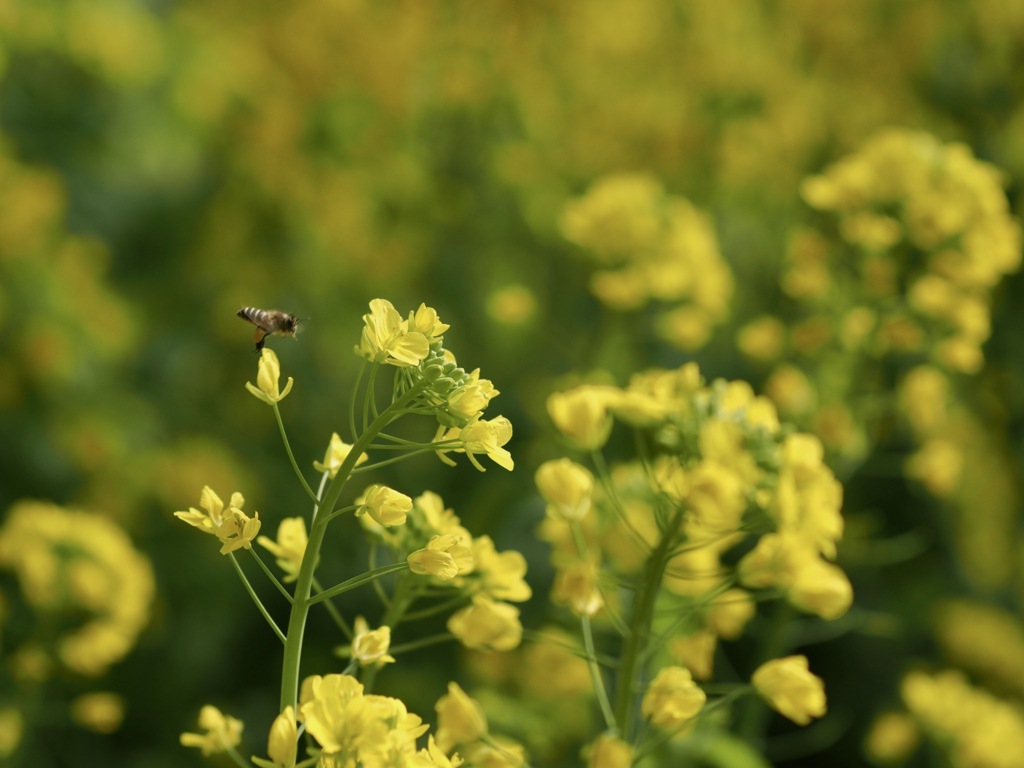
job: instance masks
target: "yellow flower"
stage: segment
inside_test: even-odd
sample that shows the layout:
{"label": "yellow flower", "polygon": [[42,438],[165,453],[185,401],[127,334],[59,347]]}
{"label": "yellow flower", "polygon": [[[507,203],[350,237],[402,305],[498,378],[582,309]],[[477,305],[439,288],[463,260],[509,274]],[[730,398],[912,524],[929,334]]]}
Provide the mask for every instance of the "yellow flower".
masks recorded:
{"label": "yellow flower", "polygon": [[283,391],[279,389],[280,366],[277,356],[269,347],[264,347],[258,363],[257,385],[246,382],[246,389],[256,397],[269,405],[274,405],[288,395],[293,385],[293,378],[289,377]]}
{"label": "yellow flower", "polygon": [[0,758],[7,758],[14,754],[21,742],[24,730],[24,717],[20,711],[12,707],[0,708]]}
{"label": "yellow flower", "polygon": [[479,742],[467,749],[467,759],[474,768],[522,768],[527,765],[523,746],[507,738],[500,737],[492,737],[485,742]]}
{"label": "yellow flower", "polygon": [[409,325],[412,330],[422,334],[430,341],[441,338],[446,331],[450,328],[449,324],[441,322],[435,309],[428,307],[425,303],[421,303],[415,313],[410,312]]}
{"label": "yellow flower", "polygon": [[522,626],[519,619],[519,609],[507,603],[499,602],[483,596],[476,596],[471,604],[451,616],[447,623],[448,630],[467,648],[484,651],[507,651],[518,647],[522,637]]}
{"label": "yellow flower", "polygon": [[510,471],[514,468],[514,462],[510,453],[503,447],[512,437],[512,425],[504,416],[498,416],[488,421],[477,418],[462,428],[454,427],[446,431],[441,427],[433,442],[460,441],[457,447],[440,448],[436,453],[447,464],[454,466],[454,462],[444,455],[450,451],[467,454],[472,464],[480,471],[485,471],[483,466],[476,459],[475,454],[484,454],[501,467]]}
{"label": "yellow flower", "polygon": [[415,759],[409,763],[410,768],[459,768],[463,763],[462,759],[456,752],[449,757],[437,746],[434,736],[430,735],[428,738],[428,746],[420,750]]}
{"label": "yellow flower", "polygon": [[547,411],[557,429],[581,450],[589,451],[598,449],[604,445],[611,430],[612,420],[609,411],[609,404],[616,394],[614,388],[594,385],[581,385],[565,392],[552,393],[547,400]]}
{"label": "yellow flower", "polygon": [[[353,446],[342,441],[339,435],[335,431],[331,437],[323,462],[313,462],[314,468],[320,472],[328,472],[331,478],[335,477],[339,469],[352,450]],[[357,460],[355,466],[359,466],[368,460],[368,455],[364,452]]]}
{"label": "yellow flower", "polygon": [[267,753],[273,763],[284,768],[291,768],[295,765],[297,757],[298,732],[294,709],[290,704],[274,719],[269,733]]}
{"label": "yellow flower", "polygon": [[465,381],[447,395],[447,405],[452,412],[467,420],[473,420],[477,418],[493,398],[500,394],[491,381],[479,378],[479,368],[468,374]]}
{"label": "yellow flower", "polygon": [[182,733],[179,740],[182,746],[199,748],[204,756],[220,753],[238,746],[241,742],[243,724],[240,720],[224,714],[218,709],[211,705],[206,705],[200,710],[199,721],[199,728],[206,732],[201,734],[193,733]]}
{"label": "yellow flower", "polygon": [[593,475],[584,467],[566,458],[546,462],[539,467],[535,476],[535,482],[541,494],[548,503],[547,511],[549,515],[568,520],[581,520],[590,510],[594,484]]}
{"label": "yellow flower", "polygon": [[449,682],[448,693],[437,701],[436,706],[438,721],[436,738],[438,747],[446,753],[455,746],[473,744],[487,734],[488,728],[486,717],[481,706],[473,699],[455,682]]}
{"label": "yellow flower", "polygon": [[[364,326],[359,347],[356,350],[358,354],[373,362],[393,365],[399,367],[411,367],[417,365],[426,358],[429,352],[428,336],[418,330],[409,331],[409,320],[404,320],[391,303],[384,299],[374,299],[370,303],[371,312],[363,316]],[[424,314],[424,327],[429,325],[431,334],[442,324],[436,323],[436,312],[433,325],[429,323]]]}
{"label": "yellow flower", "polygon": [[279,526],[276,542],[264,536],[258,536],[257,542],[272,553],[277,559],[277,565],[285,572],[284,583],[292,582],[297,579],[307,544],[307,532],[303,517],[295,517],[282,520]]}
{"label": "yellow flower", "polygon": [[227,508],[217,494],[206,485],[201,492],[200,505],[203,511],[191,508],[186,512],[180,511],[173,513],[176,517],[206,533],[214,534],[222,543],[221,554],[227,554],[242,548],[249,549],[259,531],[261,523],[256,512],[251,518],[241,510],[245,498],[238,492],[233,493]]}
{"label": "yellow flower", "polygon": [[630,745],[614,734],[610,733],[603,733],[586,749],[587,763],[588,768],[630,768],[633,763],[633,750]]}
{"label": "yellow flower", "polygon": [[650,685],[643,698],[641,707],[643,714],[655,724],[666,729],[673,728],[695,717],[704,705],[707,697],[703,690],[697,686],[688,670],[677,666],[669,666],[660,670]]}
{"label": "yellow flower", "polygon": [[785,326],[778,318],[768,315],[758,317],[738,330],[737,345],[741,352],[751,359],[762,361],[770,361],[778,358],[782,351],[785,340]]}
{"label": "yellow flower", "polygon": [[472,550],[466,543],[466,537],[460,534],[444,534],[432,536],[426,548],[416,550],[406,558],[412,572],[421,575],[431,575],[441,580],[449,580],[462,573],[466,573],[473,569],[474,561]]}
{"label": "yellow flower", "polygon": [[901,764],[914,752],[920,742],[921,732],[917,724],[911,716],[904,712],[889,711],[877,716],[872,724],[864,741],[864,750],[870,759],[881,764]]}
{"label": "yellow flower", "polygon": [[73,720],[88,729],[101,734],[111,734],[119,729],[124,719],[125,707],[123,698],[119,694],[108,692],[93,692],[78,696],[70,703],[70,712]]}
{"label": "yellow flower", "polygon": [[354,626],[354,637],[351,648],[351,656],[359,661],[360,665],[364,667],[380,667],[385,664],[395,662],[395,658],[387,653],[390,645],[390,627],[383,626],[375,630],[370,630],[366,620],[360,616],[355,619]]}
{"label": "yellow flower", "polygon": [[712,677],[714,668],[714,657],[717,646],[717,637],[711,630],[699,630],[687,635],[679,636],[673,639],[670,644],[670,655],[692,673],[693,677],[698,680],[707,681]]}
{"label": "yellow flower", "polygon": [[527,564],[525,558],[520,552],[513,550],[498,552],[489,536],[483,535],[473,540],[473,557],[481,591],[488,596],[495,599],[522,602],[530,599],[532,592],[525,579]]}
{"label": "yellow flower", "polygon": [[715,599],[710,608],[708,616],[709,621],[716,634],[723,639],[730,640],[738,638],[742,633],[745,626],[757,611],[753,600],[748,592],[739,588],[728,590]]}
{"label": "yellow flower", "polygon": [[826,698],[823,681],[810,672],[807,657],[800,655],[795,655],[766,662],[757,669],[750,680],[758,692],[775,710],[799,725],[807,725],[813,718],[822,717],[826,711]]}
{"label": "yellow flower", "polygon": [[738,528],[747,502],[741,477],[727,467],[714,461],[703,460],[689,474],[689,491],[686,499],[695,525],[703,531],[714,534],[733,532]]}
{"label": "yellow flower", "polygon": [[579,561],[557,569],[551,594],[551,598],[554,603],[567,606],[578,616],[594,616],[604,608],[605,602],[599,588],[599,570],[596,564],[588,561]]}
{"label": "yellow flower", "polygon": [[356,500],[360,506],[355,513],[357,517],[367,514],[376,522],[381,525],[387,527],[405,524],[407,514],[412,508],[412,498],[381,484],[373,484],[366,489],[361,498]]}

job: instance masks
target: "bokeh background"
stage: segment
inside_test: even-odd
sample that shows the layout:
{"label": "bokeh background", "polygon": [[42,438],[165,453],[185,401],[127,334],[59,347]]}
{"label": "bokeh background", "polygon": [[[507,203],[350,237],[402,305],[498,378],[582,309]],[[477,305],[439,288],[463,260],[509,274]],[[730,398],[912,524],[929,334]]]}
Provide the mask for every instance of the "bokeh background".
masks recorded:
{"label": "bokeh background", "polygon": [[[386,480],[411,494],[436,490],[472,530],[526,554],[536,598],[524,607],[524,624],[538,627],[550,618],[548,551],[533,533],[544,512],[532,483],[537,464],[564,451],[544,411],[546,395],[585,376],[624,383],[633,371],[697,360],[706,377],[745,378],[761,391],[784,361],[803,374],[827,409],[794,407],[790,418],[824,436],[833,468],[846,486],[847,539],[838,558],[854,584],[856,605],[839,623],[794,625],[795,638],[828,688],[830,716],[806,732],[769,722],[766,754],[775,765],[868,765],[865,743],[879,714],[908,707],[900,683],[910,670],[960,668],[977,694],[1005,702],[1007,753],[1023,731],[1024,651],[1020,484],[1024,434],[1023,287],[1010,258],[984,288],[983,358],[939,367],[948,388],[949,426],[931,462],[907,463],[927,440],[901,421],[900,383],[915,364],[936,360],[937,331],[820,368],[821,347],[795,332],[828,312],[786,287],[802,232],[821,231],[842,272],[855,247],[806,181],[891,128],[910,129],[937,153],[957,142],[994,173],[980,193],[1019,213],[1024,163],[1024,3],[1016,0],[805,0],[367,1],[359,0],[1,0],[0,5],[0,512],[3,522],[1,719],[15,765],[168,767],[203,763],[176,743],[210,701],[253,724],[248,753],[259,751],[276,702],[281,652],[223,557],[170,514],[196,504],[201,486],[242,493],[270,521],[306,511],[267,409],[243,390],[256,371],[249,329],[233,316],[241,306],[280,307],[306,319],[299,339],[271,342],[296,386],[282,406],[296,456],[311,473],[333,431],[344,431],[361,316],[378,295],[407,311],[426,301],[452,326],[445,344],[502,390],[491,409],[513,421],[516,471],[449,468],[428,457],[401,464]],[[580,235],[580,200],[607,179],[639,178],[647,199],[688,203],[687,233],[700,233],[692,273],[717,277],[703,294],[608,296],[593,275],[623,255],[600,253],[607,231]],[[96,546],[124,639],[122,653],[75,668],[55,650],[67,634],[103,608],[103,594],[74,608],[23,583],[9,551],[35,546],[33,535],[65,554]],[[467,674],[464,655],[443,646],[384,672],[379,683],[428,718],[449,677]],[[926,718],[934,738],[907,758],[910,765],[977,765],[942,728]],[[77,714],[72,702],[97,691],[117,694],[113,715]],[[912,265],[900,254],[889,303],[908,300]],[[357,562],[362,542],[339,534],[333,556]],[[577,765],[577,752],[563,745],[534,764]],[[334,665],[327,645],[309,656],[311,667]],[[998,246],[1019,256],[1019,234]],[[752,641],[733,652],[757,655]]]}

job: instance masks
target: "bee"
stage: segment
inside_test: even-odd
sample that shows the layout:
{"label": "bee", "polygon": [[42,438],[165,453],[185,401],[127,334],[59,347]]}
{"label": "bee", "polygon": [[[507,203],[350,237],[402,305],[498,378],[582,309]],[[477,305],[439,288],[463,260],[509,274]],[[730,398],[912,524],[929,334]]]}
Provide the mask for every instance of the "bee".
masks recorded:
{"label": "bee", "polygon": [[254,336],[256,354],[260,352],[264,346],[266,337],[272,335],[289,336],[294,337],[298,329],[300,319],[293,315],[279,310],[265,310],[254,307],[245,307],[236,312],[237,316],[255,325]]}

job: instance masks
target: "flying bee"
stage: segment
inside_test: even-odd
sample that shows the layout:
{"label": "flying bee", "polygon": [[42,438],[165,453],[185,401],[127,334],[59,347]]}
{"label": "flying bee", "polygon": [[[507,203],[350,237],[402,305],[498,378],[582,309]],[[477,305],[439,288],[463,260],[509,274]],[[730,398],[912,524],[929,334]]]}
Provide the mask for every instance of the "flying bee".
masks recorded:
{"label": "flying bee", "polygon": [[236,312],[237,316],[253,324],[255,328],[253,337],[255,344],[255,350],[258,354],[264,346],[266,337],[271,335],[288,336],[294,337],[298,329],[300,319],[293,315],[279,310],[265,310],[254,307],[245,307]]}

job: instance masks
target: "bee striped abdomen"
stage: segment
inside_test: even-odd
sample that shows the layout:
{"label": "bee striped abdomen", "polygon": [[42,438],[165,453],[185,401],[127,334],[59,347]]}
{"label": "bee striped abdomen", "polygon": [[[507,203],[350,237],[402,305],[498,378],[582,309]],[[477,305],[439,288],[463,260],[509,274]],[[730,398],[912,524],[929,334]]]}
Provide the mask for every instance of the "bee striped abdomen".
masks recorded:
{"label": "bee striped abdomen", "polygon": [[269,335],[294,336],[299,322],[298,318],[288,313],[278,310],[265,310],[255,307],[245,307],[237,311],[237,316],[253,324],[257,328],[254,332],[254,339],[257,353],[264,347],[265,337]]}

